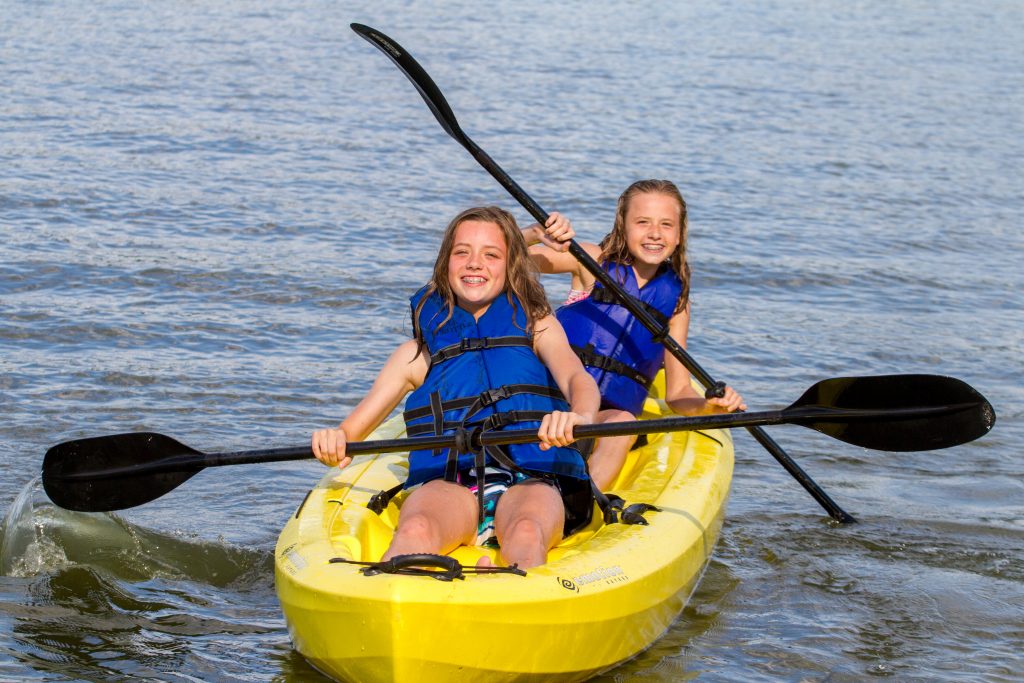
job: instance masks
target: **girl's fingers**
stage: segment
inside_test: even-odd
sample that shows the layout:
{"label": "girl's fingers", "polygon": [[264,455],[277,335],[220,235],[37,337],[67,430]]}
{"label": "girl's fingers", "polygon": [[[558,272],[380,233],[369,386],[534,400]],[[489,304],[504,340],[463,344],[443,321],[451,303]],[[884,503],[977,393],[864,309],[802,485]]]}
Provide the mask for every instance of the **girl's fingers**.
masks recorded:
{"label": "girl's fingers", "polygon": [[729,412],[734,412],[738,410],[746,410],[746,405],[743,401],[742,397],[730,387],[726,386],[725,393],[721,398],[709,399],[709,403],[722,408]]}
{"label": "girl's fingers", "polygon": [[558,418],[559,412],[555,411],[544,416],[540,427],[538,431],[538,436],[541,441],[540,446],[541,450],[547,450],[551,447],[561,445],[559,441],[559,420]]}
{"label": "girl's fingers", "polygon": [[574,442],[573,426],[581,421],[580,416],[575,413],[560,411],[554,411],[544,417],[537,434],[541,441],[540,450],[546,450],[552,446],[566,446]]}
{"label": "girl's fingers", "polygon": [[545,224],[545,233],[551,239],[557,242],[567,242],[576,236],[569,219],[557,212],[553,212],[549,217]]}
{"label": "girl's fingers", "polygon": [[330,466],[332,457],[328,443],[328,430],[319,430],[313,433],[312,443],[313,451],[318,460]]}
{"label": "girl's fingers", "polygon": [[728,405],[730,412],[738,410],[746,410],[746,406],[741,396],[730,387],[727,387],[727,392],[726,397],[728,400]]}
{"label": "girl's fingers", "polygon": [[539,446],[540,450],[544,451],[548,450],[551,446],[549,442],[549,431],[551,420],[551,414],[548,414],[543,417],[540,427],[538,429],[538,437],[540,440]]}
{"label": "girl's fingers", "polygon": [[311,445],[315,457],[327,466],[335,466],[343,463],[347,465],[352,458],[345,455],[346,445],[346,436],[341,429],[326,429],[313,432]]}

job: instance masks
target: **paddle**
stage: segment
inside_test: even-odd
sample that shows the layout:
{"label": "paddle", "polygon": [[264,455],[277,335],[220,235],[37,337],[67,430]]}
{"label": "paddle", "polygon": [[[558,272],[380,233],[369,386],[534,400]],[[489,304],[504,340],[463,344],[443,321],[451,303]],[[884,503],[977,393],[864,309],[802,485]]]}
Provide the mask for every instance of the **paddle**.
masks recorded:
{"label": "paddle", "polygon": [[[353,22],[351,28],[390,58],[415,86],[443,129],[458,142],[543,226],[549,215],[483,150],[476,145],[461,129],[449,105],[435,83],[413,57],[393,40],[373,28]],[[649,313],[623,291],[620,285],[574,240],[569,241],[569,251],[603,286],[613,292],[625,306],[707,390],[707,396],[721,395],[723,384],[714,380],[658,323]],[[812,496],[833,518],[841,523],[854,523],[856,519],[843,510],[818,486],[766,432],[758,427],[752,426],[747,428],[754,437]]]}
{"label": "paddle", "polygon": [[[891,375],[887,376],[832,378],[814,384],[795,402],[783,410],[670,418],[579,426],[573,432],[578,439],[675,431],[790,424],[808,427],[842,441],[867,448],[892,451],[932,450],[958,445],[980,437],[991,429],[996,417],[991,406],[981,394],[959,379],[930,375]],[[66,509],[92,512],[125,509],[148,502],[168,493],[207,467],[306,459],[313,457],[310,446],[224,453],[203,453],[159,433],[138,432],[79,439],[58,444],[47,451],[42,468],[44,490],[54,503]],[[348,455],[456,447],[461,438],[463,447],[536,442],[536,430],[527,429],[481,432],[477,429],[458,434],[348,443]]]}

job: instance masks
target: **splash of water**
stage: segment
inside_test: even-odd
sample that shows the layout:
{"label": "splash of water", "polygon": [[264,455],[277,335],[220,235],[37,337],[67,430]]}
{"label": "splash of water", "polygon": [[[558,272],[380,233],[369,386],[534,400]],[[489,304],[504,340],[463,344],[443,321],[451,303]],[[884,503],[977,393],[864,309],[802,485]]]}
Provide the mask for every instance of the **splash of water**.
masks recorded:
{"label": "splash of water", "polygon": [[24,487],[13,502],[4,519],[0,541],[0,575],[26,577],[57,572],[72,566],[87,566],[117,578],[129,580],[146,580],[157,577],[197,581],[208,585],[223,586],[245,575],[264,571],[271,558],[263,551],[224,544],[223,539],[209,541],[177,531],[166,532],[137,526],[114,514],[72,512],[54,506],[41,490],[40,478],[36,477]]}
{"label": "splash of water", "polygon": [[36,574],[42,561],[42,548],[39,542],[39,533],[33,517],[33,499],[38,492],[41,476],[37,476],[25,485],[13,502],[2,523],[2,541],[0,541],[0,575],[9,576],[30,576]]}

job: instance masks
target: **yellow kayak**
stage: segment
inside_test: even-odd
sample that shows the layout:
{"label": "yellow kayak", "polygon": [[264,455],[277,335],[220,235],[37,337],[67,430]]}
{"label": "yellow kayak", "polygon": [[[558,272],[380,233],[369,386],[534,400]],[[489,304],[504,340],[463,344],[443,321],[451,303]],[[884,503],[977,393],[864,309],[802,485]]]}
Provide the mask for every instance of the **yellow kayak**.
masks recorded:
{"label": "yellow kayak", "polygon": [[[634,450],[612,491],[629,503],[650,503],[660,509],[644,513],[648,525],[604,524],[597,508],[590,526],[565,540],[550,552],[547,564],[530,569],[526,575],[466,573],[462,579],[443,581],[427,576],[396,574],[365,575],[361,566],[344,561],[378,561],[390,541],[404,494],[397,496],[379,516],[366,507],[371,497],[404,481],[408,469],[403,453],[360,456],[345,470],[332,470],[313,488],[280,534],[275,553],[276,589],[294,646],[315,668],[341,681],[473,681],[583,680],[639,654],[661,636],[680,614],[701,575],[719,535],[733,470],[732,440],[725,430],[649,434],[647,446]],[[477,547],[460,547],[450,555],[468,569],[485,554],[497,561],[494,550]],[[404,435],[400,416],[380,426],[371,439],[393,439]],[[665,404],[654,396],[646,401],[643,418],[667,416]]]}

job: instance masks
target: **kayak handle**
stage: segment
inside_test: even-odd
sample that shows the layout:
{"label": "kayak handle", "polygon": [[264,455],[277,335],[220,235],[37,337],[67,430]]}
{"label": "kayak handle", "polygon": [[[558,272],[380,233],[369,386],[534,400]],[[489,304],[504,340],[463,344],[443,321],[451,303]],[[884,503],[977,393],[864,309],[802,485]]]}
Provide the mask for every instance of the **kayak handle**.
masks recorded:
{"label": "kayak handle", "polygon": [[[360,562],[353,562],[340,558],[331,558],[330,563],[352,563],[365,565],[360,571],[367,576],[372,576],[380,574],[400,574],[430,576],[438,580],[451,582],[455,579],[464,579],[463,566],[454,558],[449,556],[429,553],[415,553],[398,555],[388,560],[368,563]],[[434,571],[436,568],[443,571]]]}

